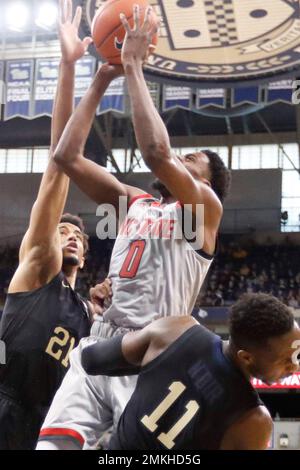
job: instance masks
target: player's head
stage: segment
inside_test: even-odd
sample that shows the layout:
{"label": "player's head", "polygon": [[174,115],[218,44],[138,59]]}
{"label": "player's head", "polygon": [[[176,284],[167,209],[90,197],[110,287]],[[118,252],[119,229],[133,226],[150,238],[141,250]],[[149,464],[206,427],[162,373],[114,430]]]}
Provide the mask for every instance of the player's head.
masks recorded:
{"label": "player's head", "polygon": [[77,216],[71,214],[66,213],[62,217],[58,226],[61,240],[63,255],[63,266],[72,266],[82,268],[84,264],[85,259],[85,255],[88,250],[88,237],[84,231],[84,226],[81,218]]}
{"label": "player's head", "polygon": [[[180,159],[183,164],[195,179],[201,181],[211,187],[222,203],[229,192],[231,178],[230,177],[230,172],[227,168],[218,154],[209,150],[203,150],[200,152],[190,153],[178,158]],[[159,190],[163,197],[170,196],[170,193],[160,181],[156,179],[153,184],[153,188]]]}
{"label": "player's head", "polygon": [[263,380],[265,383],[270,384],[290,375],[299,369],[299,364],[297,359],[300,348],[300,330],[289,308],[273,296],[265,294],[245,294],[231,307],[229,323],[230,327],[230,342],[240,366],[252,376]]}

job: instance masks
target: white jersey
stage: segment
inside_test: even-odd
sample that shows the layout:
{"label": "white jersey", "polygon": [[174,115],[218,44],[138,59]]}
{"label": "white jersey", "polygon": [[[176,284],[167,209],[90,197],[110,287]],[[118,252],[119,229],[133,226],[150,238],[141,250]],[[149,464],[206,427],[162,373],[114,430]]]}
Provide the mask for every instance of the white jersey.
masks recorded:
{"label": "white jersey", "polygon": [[112,281],[113,300],[111,305],[104,314],[104,321],[108,321],[118,326],[129,328],[142,328],[157,318],[171,316],[187,315],[191,313],[200,290],[213,258],[200,251],[195,251],[183,236],[178,239],[178,233],[182,233],[181,212],[180,203],[162,204],[151,195],[144,194],[133,199],[126,218],[121,227],[113,249],[110,265],[109,276]]}
{"label": "white jersey", "polygon": [[[185,239],[176,237],[176,228],[179,224],[181,208],[178,203],[163,205],[151,196],[144,194],[133,200],[125,220],[118,235],[112,255],[109,274],[112,280],[113,302],[104,315],[104,322],[95,321],[91,332],[100,340],[125,333],[130,328],[141,328],[157,318],[172,315],[187,315],[191,313],[197,296],[212,260],[194,251]],[[38,449],[48,449],[54,443],[55,449],[74,449],[74,442],[85,449],[93,449],[98,439],[112,424],[116,427],[120,417],[135,387],[137,376],[125,377],[87,376],[81,365],[81,350],[94,341],[96,337],[82,338],[79,346],[73,350],[70,356],[70,369],[55,396],[41,431],[41,440]]]}

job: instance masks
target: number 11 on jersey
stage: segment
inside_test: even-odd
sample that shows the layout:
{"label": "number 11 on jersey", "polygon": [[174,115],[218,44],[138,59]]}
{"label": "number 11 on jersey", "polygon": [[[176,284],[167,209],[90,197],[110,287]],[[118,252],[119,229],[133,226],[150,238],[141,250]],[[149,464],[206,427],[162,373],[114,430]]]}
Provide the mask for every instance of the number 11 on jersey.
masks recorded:
{"label": "number 11 on jersey", "polygon": [[[153,433],[158,427],[157,422],[185,391],[186,387],[182,382],[173,382],[169,387],[170,392],[156,408],[150,416],[145,415],[141,420],[141,421],[147,429]],[[186,412],[181,417],[170,429],[167,433],[160,433],[157,439],[168,449],[172,449],[175,445],[175,440],[179,433],[184,429],[197,413],[200,408],[199,404],[194,400],[190,400],[186,406]]]}

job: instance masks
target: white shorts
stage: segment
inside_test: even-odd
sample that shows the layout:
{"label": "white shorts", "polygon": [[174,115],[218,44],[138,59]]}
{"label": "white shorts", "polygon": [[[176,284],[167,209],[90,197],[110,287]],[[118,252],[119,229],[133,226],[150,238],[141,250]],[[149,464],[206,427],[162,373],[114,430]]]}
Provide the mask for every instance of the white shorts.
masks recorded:
{"label": "white shorts", "polygon": [[113,426],[115,428],[123,411],[133,392],[137,381],[137,376],[116,377],[98,376],[88,376],[81,365],[81,352],[86,346],[110,337],[123,334],[130,331],[121,327],[115,327],[109,323],[96,321],[92,328],[92,336],[82,339],[77,347],[72,352],[70,356],[70,368],[54,398],[41,430],[39,440],[62,440],[71,439],[79,448],[88,449],[94,449],[101,435]]}

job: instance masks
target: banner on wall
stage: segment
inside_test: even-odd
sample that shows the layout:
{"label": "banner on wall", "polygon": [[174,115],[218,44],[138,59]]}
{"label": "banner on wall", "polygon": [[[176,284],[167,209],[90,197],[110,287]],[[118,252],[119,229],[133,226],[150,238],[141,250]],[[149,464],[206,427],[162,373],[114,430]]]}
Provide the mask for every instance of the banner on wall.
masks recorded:
{"label": "banner on wall", "polygon": [[94,76],[96,60],[90,56],[86,56],[76,62],[75,73],[75,105],[77,105],[87,90]]}
{"label": "banner on wall", "polygon": [[34,64],[33,60],[27,60],[12,60],[7,62],[6,73],[6,89],[4,119],[7,120],[16,117],[31,118],[31,98],[32,94],[33,72]]}
{"label": "banner on wall", "polygon": [[245,87],[241,88],[236,88],[232,89],[231,99],[231,103],[232,107],[240,106],[245,104],[249,104],[253,105],[258,104],[261,102],[261,88],[259,87]]}
{"label": "banner on wall", "polygon": [[112,82],[109,86],[97,109],[97,115],[98,115],[111,111],[122,113],[126,112],[125,111],[125,104],[124,85],[124,81],[125,81],[124,77],[119,77]]}
{"label": "banner on wall", "polygon": [[293,84],[293,80],[280,80],[282,81],[278,81],[269,83],[267,90],[267,95],[266,100],[269,104],[277,102],[283,102],[288,104],[292,104]]}
{"label": "banner on wall", "polygon": [[261,380],[257,379],[252,379],[251,382],[254,388],[259,389],[264,389],[268,390],[277,389],[300,389],[300,372],[297,372],[292,375],[277,382],[269,386],[263,383]]}
{"label": "banner on wall", "polygon": [[41,116],[51,116],[52,114],[53,103],[57,87],[59,67],[60,59],[37,59],[36,61],[35,84],[34,88],[33,111],[33,117],[35,118]]}
{"label": "banner on wall", "polygon": [[155,106],[158,111],[160,108],[160,86],[158,83],[152,82],[147,81],[147,85],[151,96]]}
{"label": "banner on wall", "polygon": [[211,107],[212,106],[218,108],[226,108],[226,90],[222,88],[216,88],[214,89],[197,89],[196,100],[196,109],[203,109],[207,107]]}
{"label": "banner on wall", "polygon": [[192,99],[192,93],[190,88],[186,87],[176,87],[164,85],[163,88],[163,101],[162,110],[165,111],[170,110],[176,108],[191,109]]}

